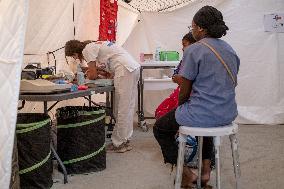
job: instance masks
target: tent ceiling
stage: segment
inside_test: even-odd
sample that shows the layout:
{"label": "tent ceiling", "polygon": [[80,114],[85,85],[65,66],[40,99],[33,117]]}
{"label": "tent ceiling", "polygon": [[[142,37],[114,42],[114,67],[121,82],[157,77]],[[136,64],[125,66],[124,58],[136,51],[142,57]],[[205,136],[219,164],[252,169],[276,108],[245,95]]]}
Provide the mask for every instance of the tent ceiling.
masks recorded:
{"label": "tent ceiling", "polygon": [[196,0],[133,0],[128,3],[128,4],[139,11],[157,11],[161,12],[166,11],[170,11],[175,9],[186,5]]}

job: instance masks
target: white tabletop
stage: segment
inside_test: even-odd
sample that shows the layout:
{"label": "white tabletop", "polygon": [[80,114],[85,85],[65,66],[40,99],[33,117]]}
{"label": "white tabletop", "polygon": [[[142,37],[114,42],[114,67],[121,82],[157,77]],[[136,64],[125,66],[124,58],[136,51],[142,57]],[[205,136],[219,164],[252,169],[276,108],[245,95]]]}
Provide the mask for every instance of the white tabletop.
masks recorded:
{"label": "white tabletop", "polygon": [[179,61],[144,61],[146,62],[142,62],[140,63],[142,67],[151,67],[155,66],[162,67],[169,67],[169,66],[173,67],[178,65],[179,63]]}

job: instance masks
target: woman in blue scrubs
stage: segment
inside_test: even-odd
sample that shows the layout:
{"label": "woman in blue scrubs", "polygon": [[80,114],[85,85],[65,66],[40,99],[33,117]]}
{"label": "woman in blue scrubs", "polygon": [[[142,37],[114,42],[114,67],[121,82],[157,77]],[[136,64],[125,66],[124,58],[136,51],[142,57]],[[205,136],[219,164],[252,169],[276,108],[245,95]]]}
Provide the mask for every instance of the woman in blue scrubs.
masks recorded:
{"label": "woman in blue scrubs", "polygon": [[[154,135],[160,146],[163,154],[165,163],[177,164],[178,148],[175,142],[175,135],[181,125],[195,127],[216,127],[229,124],[237,117],[237,105],[235,99],[235,88],[240,61],[236,53],[231,46],[220,38],[226,35],[228,28],[223,20],[223,16],[221,12],[212,6],[204,6],[195,14],[192,23],[192,33],[197,42],[193,44],[184,51],[183,61],[183,65],[179,72],[181,79],[179,99],[179,107],[171,111],[164,116],[157,120],[153,129]],[[204,137],[203,148],[202,184],[206,185],[210,178],[211,166],[211,160],[214,156],[213,143],[212,137]],[[196,181],[197,177],[188,167],[184,167],[182,185],[186,187],[191,187]],[[225,62],[231,72],[230,75],[224,66],[210,49],[200,42],[205,42],[214,48],[218,52]]]}

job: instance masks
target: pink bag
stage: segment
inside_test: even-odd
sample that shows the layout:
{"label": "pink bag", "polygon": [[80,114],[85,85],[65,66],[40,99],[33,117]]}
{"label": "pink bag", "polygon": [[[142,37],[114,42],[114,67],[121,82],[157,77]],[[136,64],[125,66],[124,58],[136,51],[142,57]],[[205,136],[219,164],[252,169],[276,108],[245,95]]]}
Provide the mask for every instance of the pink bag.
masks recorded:
{"label": "pink bag", "polygon": [[180,90],[180,89],[181,88],[177,87],[168,98],[165,99],[157,108],[155,112],[155,118],[158,119],[170,111],[178,106],[178,98]]}

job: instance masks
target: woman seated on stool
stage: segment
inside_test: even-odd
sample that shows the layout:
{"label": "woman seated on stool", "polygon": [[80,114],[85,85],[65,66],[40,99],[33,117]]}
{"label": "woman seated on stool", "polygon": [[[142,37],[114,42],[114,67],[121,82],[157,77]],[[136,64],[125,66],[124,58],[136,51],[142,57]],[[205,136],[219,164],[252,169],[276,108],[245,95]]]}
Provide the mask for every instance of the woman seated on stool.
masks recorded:
{"label": "woman seated on stool", "polygon": [[[183,64],[179,72],[181,79],[180,83],[179,106],[156,121],[153,131],[156,139],[161,147],[165,163],[177,164],[178,147],[175,143],[175,135],[180,126],[201,127],[216,127],[229,124],[237,117],[237,107],[235,99],[235,88],[236,84],[231,77],[236,81],[240,62],[238,57],[235,52],[229,44],[219,38],[225,35],[228,28],[223,20],[222,12],[211,6],[204,6],[195,14],[192,23],[192,33],[197,42],[193,44],[184,51]],[[203,186],[207,185],[210,178],[211,167],[211,160],[214,156],[213,145],[213,137],[204,137],[202,156],[202,175],[201,180]],[[183,187],[191,187],[197,181],[197,176],[186,166],[183,171],[182,184]],[[223,64],[219,60],[215,54],[206,46],[199,42],[205,42],[214,48],[220,55],[233,75],[230,75]]]}

